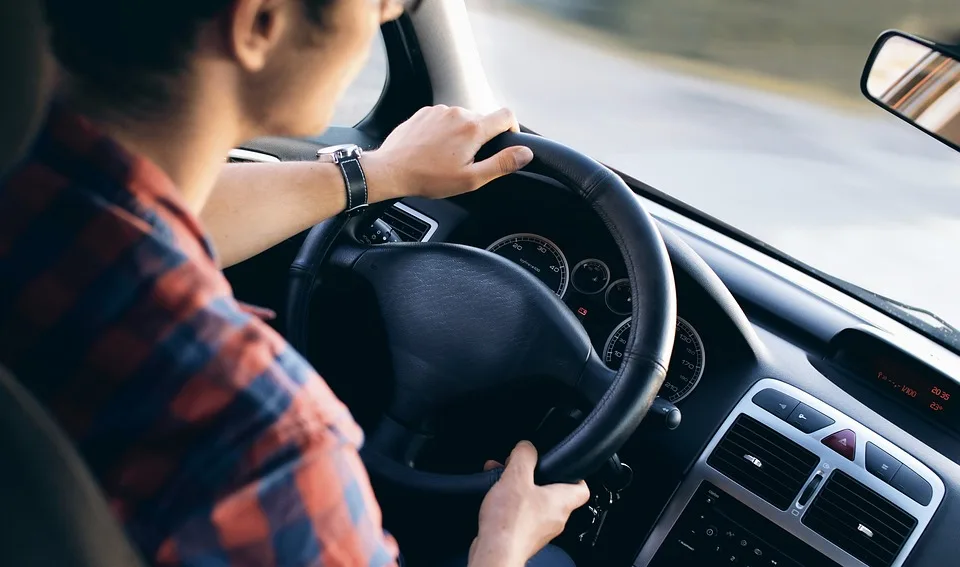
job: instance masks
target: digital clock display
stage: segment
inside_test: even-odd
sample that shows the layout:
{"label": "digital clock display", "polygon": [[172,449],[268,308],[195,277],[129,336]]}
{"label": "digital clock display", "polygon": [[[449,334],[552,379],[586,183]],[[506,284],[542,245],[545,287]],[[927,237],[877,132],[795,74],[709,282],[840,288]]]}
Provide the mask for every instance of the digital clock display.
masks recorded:
{"label": "digital clock display", "polygon": [[960,388],[947,379],[940,379],[930,373],[919,372],[917,368],[908,366],[886,357],[877,357],[872,366],[874,381],[884,393],[899,400],[904,404],[944,425],[953,427],[960,413],[960,409],[956,407],[960,399],[955,400],[954,396],[960,396]]}
{"label": "digital clock display", "polygon": [[849,330],[840,334],[835,340],[838,348],[833,360],[863,380],[871,389],[930,420],[960,433],[960,386],[953,378],[877,337],[859,331]]}
{"label": "digital clock display", "polygon": [[909,399],[911,404],[928,412],[951,412],[952,406],[951,401],[953,388],[948,388],[944,385],[931,383],[912,376],[908,378],[901,375],[897,376],[879,369],[876,378],[886,384],[888,388],[904,397]]}

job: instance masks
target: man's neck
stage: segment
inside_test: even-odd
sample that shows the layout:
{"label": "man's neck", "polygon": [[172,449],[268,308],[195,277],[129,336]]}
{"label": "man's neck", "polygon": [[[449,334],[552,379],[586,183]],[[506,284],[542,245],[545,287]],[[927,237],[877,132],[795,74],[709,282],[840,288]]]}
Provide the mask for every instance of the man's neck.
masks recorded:
{"label": "man's neck", "polygon": [[183,197],[192,212],[199,214],[211,192],[228,153],[242,136],[239,121],[228,104],[219,104],[216,96],[198,96],[185,97],[168,112],[158,112],[147,117],[133,117],[120,111],[103,107],[87,97],[68,92],[64,98],[68,108],[88,117],[99,128],[129,151],[149,159],[168,175]]}

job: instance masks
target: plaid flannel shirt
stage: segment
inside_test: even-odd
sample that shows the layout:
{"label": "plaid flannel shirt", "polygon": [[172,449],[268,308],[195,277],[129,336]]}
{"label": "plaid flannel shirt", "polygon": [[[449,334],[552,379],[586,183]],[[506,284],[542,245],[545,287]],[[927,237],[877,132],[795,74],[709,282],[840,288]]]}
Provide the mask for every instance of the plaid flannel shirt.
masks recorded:
{"label": "plaid flannel shirt", "polygon": [[69,434],[106,493],[114,511],[145,558],[157,565],[230,566],[375,566],[396,564],[397,544],[382,530],[380,512],[358,453],[363,434],[347,410],[305,360],[274,331],[237,302],[217,265],[210,242],[168,177],[154,163],[126,151],[83,118],[54,108],[29,157],[0,183],[0,360],[43,402]]}

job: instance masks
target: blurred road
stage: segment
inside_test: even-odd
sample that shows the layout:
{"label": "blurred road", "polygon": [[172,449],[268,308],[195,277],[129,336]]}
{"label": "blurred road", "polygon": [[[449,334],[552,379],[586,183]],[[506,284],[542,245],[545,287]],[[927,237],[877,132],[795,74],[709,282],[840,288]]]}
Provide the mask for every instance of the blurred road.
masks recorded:
{"label": "blurred road", "polygon": [[507,12],[472,12],[472,19],[487,73],[495,91],[528,127],[575,147],[745,231],[822,270],[887,296],[929,308],[960,327],[960,155],[878,109],[854,112],[695,76],[649,64],[635,54],[595,46],[565,30]]}

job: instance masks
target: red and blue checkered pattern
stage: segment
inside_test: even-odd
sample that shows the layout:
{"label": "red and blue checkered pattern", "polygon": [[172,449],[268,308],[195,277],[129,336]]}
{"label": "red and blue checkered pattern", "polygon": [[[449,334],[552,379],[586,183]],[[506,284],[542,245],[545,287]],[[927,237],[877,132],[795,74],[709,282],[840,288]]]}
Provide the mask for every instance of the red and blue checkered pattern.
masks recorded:
{"label": "red and blue checkered pattern", "polygon": [[381,515],[357,451],[363,435],[345,407],[306,361],[266,324],[239,305],[217,265],[209,241],[167,176],[148,160],[130,154],[82,118],[54,109],[28,160],[0,183],[0,359],[52,412],[71,437],[105,491],[116,514],[145,557],[158,565],[225,566],[375,566],[396,564],[397,546],[381,528]]}

